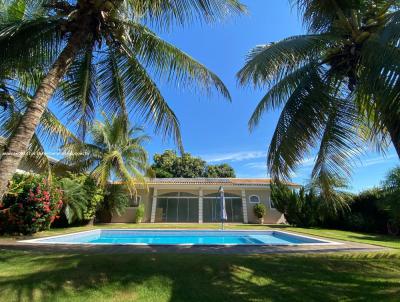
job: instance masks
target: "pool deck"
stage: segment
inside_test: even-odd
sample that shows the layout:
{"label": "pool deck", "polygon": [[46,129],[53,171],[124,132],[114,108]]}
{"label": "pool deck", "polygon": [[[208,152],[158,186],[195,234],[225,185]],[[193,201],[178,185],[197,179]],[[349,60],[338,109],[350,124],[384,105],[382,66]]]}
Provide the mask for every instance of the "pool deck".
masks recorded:
{"label": "pool deck", "polygon": [[[182,254],[262,254],[285,253],[320,253],[343,252],[365,252],[388,251],[391,249],[379,246],[339,240],[333,239],[339,244],[319,245],[289,245],[285,246],[263,245],[233,245],[229,246],[203,245],[126,245],[101,245],[81,244],[77,245],[59,244],[51,244],[15,241],[0,240],[0,249],[53,253],[71,253],[94,254],[128,254],[159,253]],[[326,240],[334,240],[329,238],[314,236],[309,236],[317,239]],[[296,235],[301,235],[294,232],[292,233]]]}

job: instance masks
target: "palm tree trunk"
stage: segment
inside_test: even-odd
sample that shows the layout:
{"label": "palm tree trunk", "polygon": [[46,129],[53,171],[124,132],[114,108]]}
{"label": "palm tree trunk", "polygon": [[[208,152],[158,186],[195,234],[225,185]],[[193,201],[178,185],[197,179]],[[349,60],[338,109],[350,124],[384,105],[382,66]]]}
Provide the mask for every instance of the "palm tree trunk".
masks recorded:
{"label": "palm tree trunk", "polygon": [[396,125],[390,125],[393,127],[387,127],[393,144],[399,158],[400,160],[400,124]]}
{"label": "palm tree trunk", "polygon": [[9,138],[7,146],[0,160],[0,203],[7,189],[8,182],[12,177],[19,165],[21,160],[28,148],[31,139],[40,120],[43,113],[47,106],[48,102],[52,96],[62,78],[65,74],[85,40],[85,32],[81,31],[76,31],[70,38],[67,44],[45,77],[42,81],[23,116],[22,120],[13,135]]}

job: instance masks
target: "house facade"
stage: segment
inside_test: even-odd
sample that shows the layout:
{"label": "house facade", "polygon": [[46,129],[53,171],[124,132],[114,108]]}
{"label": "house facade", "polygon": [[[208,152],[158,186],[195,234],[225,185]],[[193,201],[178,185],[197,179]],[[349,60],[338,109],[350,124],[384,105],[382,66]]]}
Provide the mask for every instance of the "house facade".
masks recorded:
{"label": "house facade", "polygon": [[[270,179],[221,178],[170,178],[156,179],[149,180],[147,190],[143,189],[138,189],[137,194],[130,202],[130,206],[122,216],[113,215],[112,222],[117,223],[127,223],[135,221],[135,214],[138,204],[143,203],[145,210],[145,214],[143,222],[152,223],[205,223],[220,222],[220,195],[218,191],[220,187],[223,187],[225,194],[225,200],[227,216],[227,222],[236,223],[259,223],[253,212],[253,207],[260,203],[265,205],[267,209],[267,213],[264,218],[264,223],[274,224],[284,222],[284,218],[282,214],[275,209],[270,194]],[[288,184],[289,186],[298,187],[296,184]]]}

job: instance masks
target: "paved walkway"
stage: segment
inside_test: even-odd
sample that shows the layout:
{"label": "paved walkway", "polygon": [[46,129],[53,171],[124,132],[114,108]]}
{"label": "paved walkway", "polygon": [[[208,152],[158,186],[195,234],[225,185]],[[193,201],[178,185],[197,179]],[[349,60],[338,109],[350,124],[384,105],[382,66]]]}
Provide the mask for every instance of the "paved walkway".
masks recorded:
{"label": "paved walkway", "polygon": [[337,245],[279,246],[197,246],[146,246],[112,245],[92,245],[88,244],[76,245],[46,244],[14,242],[0,242],[0,249],[30,251],[40,252],[81,253],[87,254],[94,253],[98,254],[137,253],[177,253],[182,254],[186,253],[205,254],[257,254],[280,253],[316,253],[339,252],[364,252],[387,251],[391,249],[372,245],[343,241],[335,240],[335,242],[342,243]]}

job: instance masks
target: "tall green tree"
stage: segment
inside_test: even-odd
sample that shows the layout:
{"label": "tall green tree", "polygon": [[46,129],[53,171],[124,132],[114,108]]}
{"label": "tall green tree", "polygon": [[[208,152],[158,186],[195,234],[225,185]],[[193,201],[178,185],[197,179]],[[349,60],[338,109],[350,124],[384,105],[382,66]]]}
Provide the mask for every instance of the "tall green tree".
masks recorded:
{"label": "tall green tree", "polygon": [[196,178],[200,177],[221,178],[235,178],[235,172],[233,168],[227,164],[215,165],[207,165],[206,161],[205,161],[199,157],[194,157],[189,153],[185,153],[180,156],[178,156],[176,152],[172,150],[167,150],[161,154],[155,154],[153,158],[154,162],[151,167],[152,170],[157,178]]}
{"label": "tall green tree", "polygon": [[47,105],[63,78],[68,79],[68,84],[63,87],[64,98],[62,102],[79,122],[79,128],[83,134],[94,117],[100,90],[105,110],[117,112],[134,111],[142,115],[146,120],[154,123],[155,129],[166,135],[172,135],[180,145],[179,124],[174,114],[162,96],[149,72],[170,82],[178,82],[189,86],[194,82],[209,91],[214,87],[224,96],[229,98],[229,93],[219,78],[189,56],[170,44],[162,40],[144,24],[152,24],[161,29],[169,29],[175,25],[184,25],[196,20],[216,21],[229,14],[242,12],[244,8],[235,0],[112,0],[105,1],[89,0],[60,1],[55,0],[1,0],[0,5],[0,76],[4,75],[4,69],[22,73],[36,68],[44,69],[45,73],[17,128],[8,141],[7,151],[0,161],[0,199],[4,194],[8,181],[12,176],[25,152]]}
{"label": "tall green tree", "polygon": [[234,169],[229,165],[225,163],[224,164],[216,165],[207,165],[205,173],[205,177],[214,178],[234,178],[236,177]]}
{"label": "tall green tree", "polygon": [[91,176],[95,178],[99,187],[105,189],[110,181],[120,181],[125,183],[131,195],[135,195],[137,185],[145,185],[145,176],[149,169],[147,153],[143,146],[149,139],[148,135],[144,135],[142,127],[131,127],[125,116],[122,115],[109,118],[104,115],[104,122],[96,121],[89,131],[91,142],[87,143],[76,141],[65,144],[63,148],[67,155],[63,161],[69,165],[73,171],[79,172],[84,171],[89,171]]}
{"label": "tall green tree", "polygon": [[175,151],[171,150],[167,150],[162,154],[155,154],[153,158],[154,162],[151,169],[155,172],[155,176],[161,178],[168,178],[177,177],[190,178],[203,177],[206,167],[206,162],[198,157],[194,157],[189,153],[185,153],[180,156],[177,155]]}
{"label": "tall green tree", "polygon": [[290,37],[275,43],[270,43],[256,47],[249,53],[245,65],[238,73],[239,82],[243,85],[251,85],[268,90],[256,108],[249,122],[249,128],[254,129],[260,122],[261,118],[266,111],[280,108],[282,110],[269,147],[267,164],[273,178],[289,178],[291,174],[302,162],[304,156],[316,151],[317,155],[312,173],[313,183],[319,185],[326,196],[334,194],[333,185],[350,176],[354,156],[361,152],[364,145],[371,144],[379,150],[384,150],[392,142],[400,157],[400,76],[400,53],[399,49],[400,23],[399,1],[367,0],[298,0],[292,2],[298,6],[308,30],[307,34]]}

